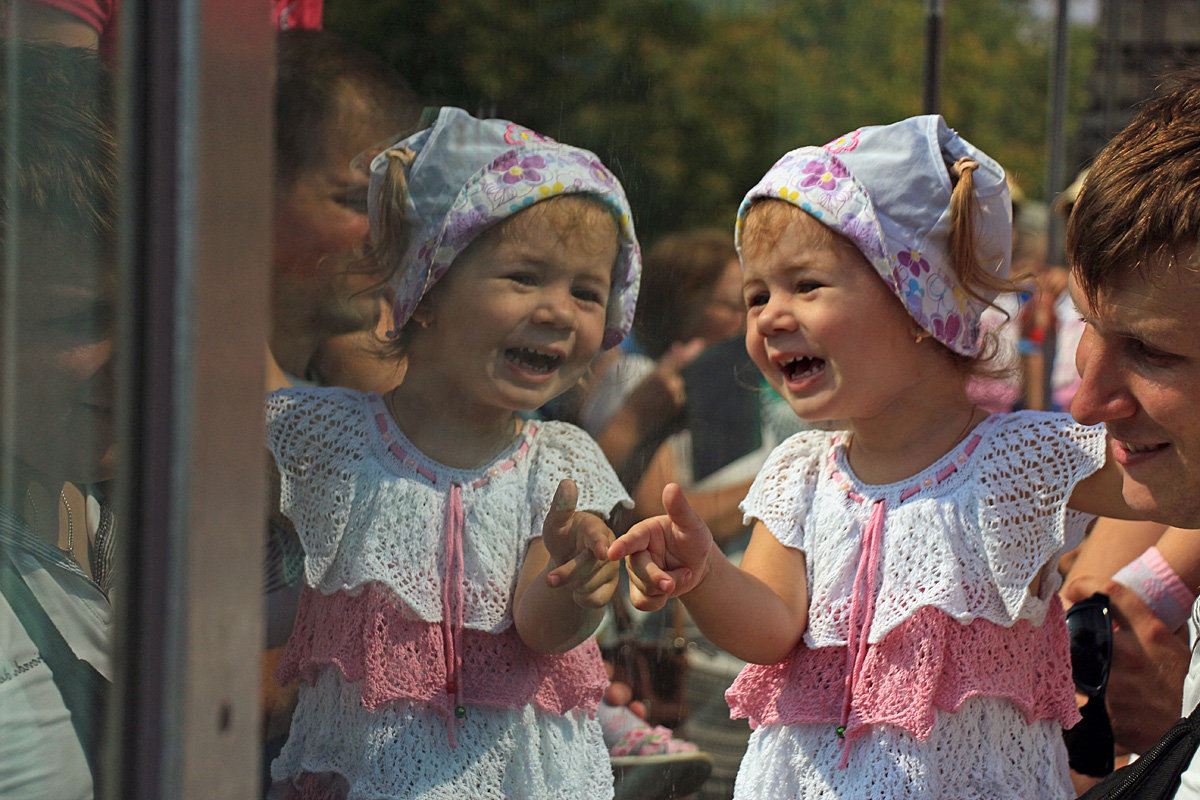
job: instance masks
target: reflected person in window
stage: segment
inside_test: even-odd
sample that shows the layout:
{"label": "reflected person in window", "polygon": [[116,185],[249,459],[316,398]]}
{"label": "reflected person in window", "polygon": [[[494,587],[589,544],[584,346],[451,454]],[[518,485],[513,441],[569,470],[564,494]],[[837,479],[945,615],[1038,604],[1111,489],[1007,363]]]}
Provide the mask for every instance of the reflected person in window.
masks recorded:
{"label": "reflected person in window", "polygon": [[331,33],[290,29],[278,35],[276,106],[276,167],[272,301],[268,389],[289,385],[344,385],[363,390],[388,390],[398,382],[402,369],[379,357],[374,332],[383,315],[381,301],[387,276],[365,263],[350,258],[369,232],[366,208],[368,177],[365,168],[352,164],[357,156],[392,135],[415,126],[420,109],[406,81],[378,57]]}
{"label": "reflected person in window", "polygon": [[[364,243],[368,228],[366,211],[367,171],[351,164],[360,153],[417,121],[416,99],[404,79],[378,57],[334,34],[308,30],[287,30],[277,37],[276,126],[276,160],[271,308],[267,389],[293,385],[344,385],[364,390],[392,388],[402,373],[402,366],[380,357],[375,328],[383,316],[384,274],[369,268],[351,269],[351,255]],[[273,522],[268,534],[265,585],[267,597],[267,653],[264,666],[264,729],[271,756],[286,730],[295,688],[278,686],[271,675],[294,618],[298,592],[300,555]]]}
{"label": "reflected person in window", "polygon": [[616,506],[631,502],[596,444],[574,425],[522,418],[574,385],[600,350],[617,345],[631,326],[641,260],[623,189],[595,155],[502,120],[477,120],[459,109],[443,109],[432,126],[385,149],[371,164],[371,243],[366,256],[395,271],[392,353],[407,362],[404,381],[385,395],[341,389],[284,389],[268,397],[268,443],[278,468],[280,505],[304,547],[306,586],[278,676],[303,681],[288,741],[271,771],[288,797],[400,797],[441,800],[475,797],[600,799],[612,796],[612,773],[595,710],[608,680],[592,635],[616,587],[617,565],[606,558],[612,535],[604,520]]}
{"label": "reflected person in window", "polygon": [[0,455],[0,600],[0,797],[22,800],[80,800],[93,797],[93,772],[101,709],[111,671],[109,650],[112,520],[89,486],[112,478],[114,470],[113,387],[114,224],[116,161],[106,79],[94,53],[52,44],[26,44],[0,54],[0,72],[16,61],[20,74],[0,76],[0,113],[16,135],[0,137],[0,163],[17,178],[0,197],[0,237],[5,275],[0,282],[0,314],[5,332],[0,362],[5,377],[0,393],[0,413],[12,423]]}

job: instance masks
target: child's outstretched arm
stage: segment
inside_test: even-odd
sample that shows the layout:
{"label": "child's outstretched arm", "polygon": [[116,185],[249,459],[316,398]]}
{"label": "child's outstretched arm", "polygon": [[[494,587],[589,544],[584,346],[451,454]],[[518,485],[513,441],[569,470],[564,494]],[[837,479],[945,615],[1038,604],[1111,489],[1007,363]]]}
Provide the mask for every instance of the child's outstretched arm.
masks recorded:
{"label": "child's outstretched arm", "polygon": [[578,491],[573,481],[563,480],[557,489],[543,526],[543,536],[530,542],[519,578],[514,600],[514,623],[518,634],[528,647],[547,654],[566,652],[582,642],[596,630],[618,585],[619,563],[608,559],[607,550],[615,537],[602,519],[592,513],[576,511]]}
{"label": "child's outstretched arm", "polygon": [[627,559],[633,605],[645,611],[661,607],[669,597],[680,597],[703,633],[716,645],[745,661],[769,665],[781,660],[796,646],[807,625],[807,587],[805,555],[800,551],[781,544],[761,522],[756,523],[741,568],[734,566],[717,547],[706,524],[692,510],[678,485],[670,483],[662,492],[666,514],[639,522],[609,548],[609,557]]}

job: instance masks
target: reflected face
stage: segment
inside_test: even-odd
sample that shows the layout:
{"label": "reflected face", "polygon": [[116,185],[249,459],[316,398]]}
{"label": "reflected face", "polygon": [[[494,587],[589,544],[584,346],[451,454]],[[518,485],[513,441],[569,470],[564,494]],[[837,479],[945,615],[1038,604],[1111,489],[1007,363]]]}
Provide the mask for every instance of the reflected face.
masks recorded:
{"label": "reflected face", "polygon": [[369,179],[365,169],[351,170],[350,163],[360,153],[395,131],[386,129],[352,96],[345,99],[330,133],[325,162],[298,173],[290,184],[277,187],[274,212],[274,254],[272,351],[284,369],[293,375],[305,375],[313,346],[299,342],[368,328],[377,313],[377,298],[353,295],[376,281],[380,276],[369,274],[346,274],[347,256],[366,239],[369,229],[366,204]]}
{"label": "reflected face", "polygon": [[742,270],[738,259],[733,259],[728,263],[714,287],[712,295],[705,307],[695,335],[711,343],[718,342],[743,332],[746,321],[746,310],[742,294]]}
{"label": "reflected face", "polygon": [[[1196,323],[1196,308],[1200,307],[1200,278],[1191,267],[1158,269],[1149,281],[1133,273],[1100,296],[1093,307],[1075,285],[1071,291],[1086,324],[1075,358],[1082,380],[1071,407],[1072,414],[1084,424],[1104,423],[1112,440],[1109,451],[1123,471],[1123,497],[1131,507],[1157,521],[1187,528],[1200,527],[1200,327]],[[1194,252],[1180,263],[1195,264]]]}
{"label": "reflected face", "polygon": [[912,335],[913,324],[906,311],[859,252],[846,242],[832,241],[816,221],[798,209],[774,245],[758,247],[744,253],[744,298],[748,309],[747,350],[767,380],[801,418],[811,420],[872,418],[889,409],[898,393],[910,390],[921,374]]}
{"label": "reflected face", "polygon": [[18,295],[14,304],[4,303],[4,312],[14,310],[16,326],[14,391],[5,391],[0,404],[12,403],[15,414],[15,456],[24,466],[56,480],[90,482],[111,478],[114,471],[114,324],[115,284],[111,276],[101,279],[87,268],[95,263],[95,252],[85,246],[72,246],[53,236],[26,236],[18,256],[23,267],[17,281]]}
{"label": "reflected face", "polygon": [[415,381],[433,381],[438,397],[457,398],[483,415],[498,411],[505,419],[511,412],[533,410],[575,385],[601,347],[612,273],[617,253],[617,227],[608,212],[589,201],[559,200],[541,202],[502,223],[504,230],[493,229],[479,238],[461,255],[415,313],[410,325],[420,326],[411,341],[409,367],[403,386]]}

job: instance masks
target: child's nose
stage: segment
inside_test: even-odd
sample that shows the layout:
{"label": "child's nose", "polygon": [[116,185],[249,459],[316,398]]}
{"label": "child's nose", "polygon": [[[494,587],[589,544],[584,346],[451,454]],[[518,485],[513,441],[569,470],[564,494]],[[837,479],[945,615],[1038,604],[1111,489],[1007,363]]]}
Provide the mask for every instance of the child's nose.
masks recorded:
{"label": "child's nose", "polygon": [[760,334],[764,335],[795,330],[797,326],[797,321],[789,305],[784,300],[771,297],[756,316],[755,323]]}
{"label": "child's nose", "polygon": [[563,327],[569,327],[574,324],[575,316],[575,303],[569,289],[560,289],[553,287],[547,287],[540,295],[533,317],[534,323]]}

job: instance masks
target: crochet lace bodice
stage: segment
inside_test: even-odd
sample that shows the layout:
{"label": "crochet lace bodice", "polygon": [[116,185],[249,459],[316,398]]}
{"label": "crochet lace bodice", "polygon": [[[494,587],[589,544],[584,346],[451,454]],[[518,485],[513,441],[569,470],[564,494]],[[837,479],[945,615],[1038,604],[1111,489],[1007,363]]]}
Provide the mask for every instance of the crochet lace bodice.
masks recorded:
{"label": "crochet lace bodice", "polygon": [[559,481],[570,477],[579,487],[578,509],[607,516],[617,504],[632,505],[597,445],[578,428],[558,422],[526,422],[520,434],[489,463],[475,470],[450,469],[419,452],[391,419],[380,397],[339,389],[290,389],[271,394],[267,403],[267,440],[280,474],[281,510],[292,520],[304,552],[304,588],[295,626],[277,673],[282,680],[301,679],[299,699],[286,746],[272,765],[272,777],[291,786],[293,798],[353,797],[458,800],[465,797],[504,800],[591,800],[612,796],[612,776],[594,711],[607,681],[597,646],[592,639],[561,655],[537,654],[523,643],[512,624],[512,598],[529,542],[538,535]]}
{"label": "crochet lace bodice", "polygon": [[[1090,516],[1065,508],[1075,483],[1098,469],[1106,459],[1103,428],[1079,426],[1063,413],[1019,412],[989,416],[967,439],[916,476],[890,485],[868,485],[858,480],[846,461],[848,433],[809,431],[790,437],[773,452],[741,506],[747,519],[760,519],[781,543],[806,552],[811,612],[805,642],[811,647],[846,645],[848,609],[862,542],[861,537],[876,502],[883,501],[885,509],[879,583],[869,641],[876,642],[924,606],[936,607],[963,624],[981,618],[1006,627],[1023,618],[1039,624],[1059,583],[1055,557],[1080,543]],[[1039,575],[1042,580],[1036,596],[1028,588]]]}
{"label": "crochet lace bodice", "polygon": [[558,422],[527,422],[521,434],[489,464],[471,471],[446,467],[421,454],[388,416],[380,397],[341,389],[289,389],[270,394],[267,405],[267,438],[281,475],[281,510],[293,521],[305,551],[305,583],[327,595],[339,590],[355,593],[372,580],[386,585],[417,620],[440,622],[444,548],[440,540],[450,485],[460,484],[464,511],[464,627],[497,633],[512,625],[510,601],[528,542],[537,535],[559,481],[571,477],[579,486],[578,508],[607,517],[618,503],[631,503],[596,443],[575,426]]}
{"label": "crochet lace bodice", "polygon": [[747,717],[755,731],[738,776],[736,799],[784,796],[813,800],[868,796],[888,800],[932,800],[949,796],[966,800],[1062,800],[1071,794],[1061,730],[1078,720],[1056,570],[1058,556],[1081,541],[1088,518],[1065,507],[1077,483],[1104,465],[1104,429],[1078,426],[1065,414],[1021,412],[990,416],[953,449],[914,477],[890,485],[869,485],[856,478],[847,461],[848,434],[811,431],[792,436],[773,453],[741,506],[747,518],[760,520],[781,543],[805,552],[810,599],[808,625],[803,641],[780,664],[747,666],[726,695],[734,717]]}

